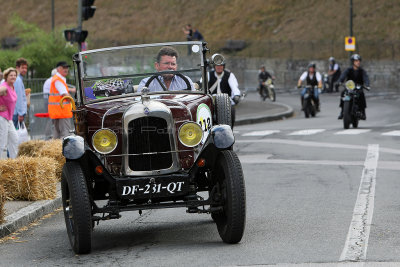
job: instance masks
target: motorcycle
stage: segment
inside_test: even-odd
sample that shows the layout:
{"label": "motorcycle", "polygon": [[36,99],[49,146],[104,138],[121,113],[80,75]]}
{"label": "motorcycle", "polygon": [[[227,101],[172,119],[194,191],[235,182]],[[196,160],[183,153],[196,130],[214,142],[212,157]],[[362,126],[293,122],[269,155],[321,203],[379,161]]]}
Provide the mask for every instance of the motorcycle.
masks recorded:
{"label": "motorcycle", "polygon": [[275,92],[273,83],[271,78],[268,78],[261,86],[260,90],[262,91],[260,93],[263,99],[264,102],[266,98],[268,98],[273,102],[277,101],[276,100],[276,94]]}
{"label": "motorcycle", "polygon": [[359,120],[363,118],[363,115],[359,107],[359,99],[363,89],[369,90],[370,89],[362,85],[356,84],[352,80],[348,80],[343,87],[345,87],[343,99],[343,123],[344,129],[348,129],[351,123],[354,129],[358,127]]}
{"label": "motorcycle", "polygon": [[316,104],[314,100],[314,90],[318,90],[318,89],[313,87],[313,86],[308,85],[305,87],[306,91],[303,97],[302,107],[306,118],[309,118],[310,114],[313,117],[315,117],[317,110]]}

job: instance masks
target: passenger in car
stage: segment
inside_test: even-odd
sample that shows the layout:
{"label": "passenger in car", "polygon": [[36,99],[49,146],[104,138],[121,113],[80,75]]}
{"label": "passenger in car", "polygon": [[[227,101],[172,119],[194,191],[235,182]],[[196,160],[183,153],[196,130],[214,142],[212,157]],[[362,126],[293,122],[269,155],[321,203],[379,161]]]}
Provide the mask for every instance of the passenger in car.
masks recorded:
{"label": "passenger in car", "polygon": [[[148,86],[150,92],[159,91],[165,91],[166,88],[169,92],[170,91],[182,90],[187,89],[187,85],[185,81],[180,77],[174,74],[162,74],[153,79]],[[159,50],[155,64],[155,68],[158,72],[167,71],[176,71],[178,66],[177,63],[178,56],[178,52],[174,48],[170,47],[164,47]],[[142,80],[139,84],[137,92],[141,92],[142,88],[146,85],[146,82],[152,77],[147,77]],[[185,76],[190,84],[190,90],[195,90],[193,83],[189,77]],[[163,89],[162,83],[165,87]]]}

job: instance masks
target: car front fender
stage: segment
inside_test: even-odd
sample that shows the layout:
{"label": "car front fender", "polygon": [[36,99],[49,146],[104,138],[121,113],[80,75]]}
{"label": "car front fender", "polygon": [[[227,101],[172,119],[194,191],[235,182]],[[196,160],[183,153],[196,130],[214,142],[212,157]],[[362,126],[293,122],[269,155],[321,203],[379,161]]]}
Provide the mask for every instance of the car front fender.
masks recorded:
{"label": "car front fender", "polygon": [[81,158],[85,153],[85,148],[84,139],[80,136],[68,136],[63,139],[62,148],[62,153],[66,159],[73,160],[75,160]]}

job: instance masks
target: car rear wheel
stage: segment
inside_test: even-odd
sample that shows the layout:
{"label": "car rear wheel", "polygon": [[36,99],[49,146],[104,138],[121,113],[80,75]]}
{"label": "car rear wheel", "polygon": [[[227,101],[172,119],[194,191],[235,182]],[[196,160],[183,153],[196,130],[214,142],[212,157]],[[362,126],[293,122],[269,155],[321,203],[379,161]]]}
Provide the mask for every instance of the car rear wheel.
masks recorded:
{"label": "car rear wheel", "polygon": [[216,95],[215,96],[215,103],[216,123],[219,124],[224,124],[228,125],[232,128],[232,123],[231,104],[230,99],[228,95],[226,94],[218,94]]}
{"label": "car rear wheel", "polygon": [[245,186],[241,164],[235,152],[230,150],[221,151],[216,162],[215,171],[215,178],[220,188],[223,204],[223,208],[221,212],[212,213],[212,219],[216,222],[218,231],[221,238],[225,243],[238,243],[242,238],[244,232],[246,219]]}
{"label": "car rear wheel", "polygon": [[71,246],[74,252],[78,254],[85,254],[91,252],[92,219],[91,208],[87,186],[83,171],[79,163],[71,161],[65,163],[62,172],[61,188],[62,192],[62,201],[65,220],[68,235]]}

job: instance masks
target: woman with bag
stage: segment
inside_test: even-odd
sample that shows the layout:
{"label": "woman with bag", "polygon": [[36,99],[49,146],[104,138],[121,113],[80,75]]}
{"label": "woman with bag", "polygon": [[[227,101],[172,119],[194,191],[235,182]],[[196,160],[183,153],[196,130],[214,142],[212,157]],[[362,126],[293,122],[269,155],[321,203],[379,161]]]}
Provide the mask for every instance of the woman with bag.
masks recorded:
{"label": "woman with bag", "polygon": [[18,138],[16,130],[12,120],[17,99],[17,95],[14,89],[14,83],[17,77],[17,70],[13,68],[7,68],[3,73],[4,78],[4,82],[0,84],[0,159],[7,159],[7,149],[8,149],[10,158],[16,158],[18,151]]}

